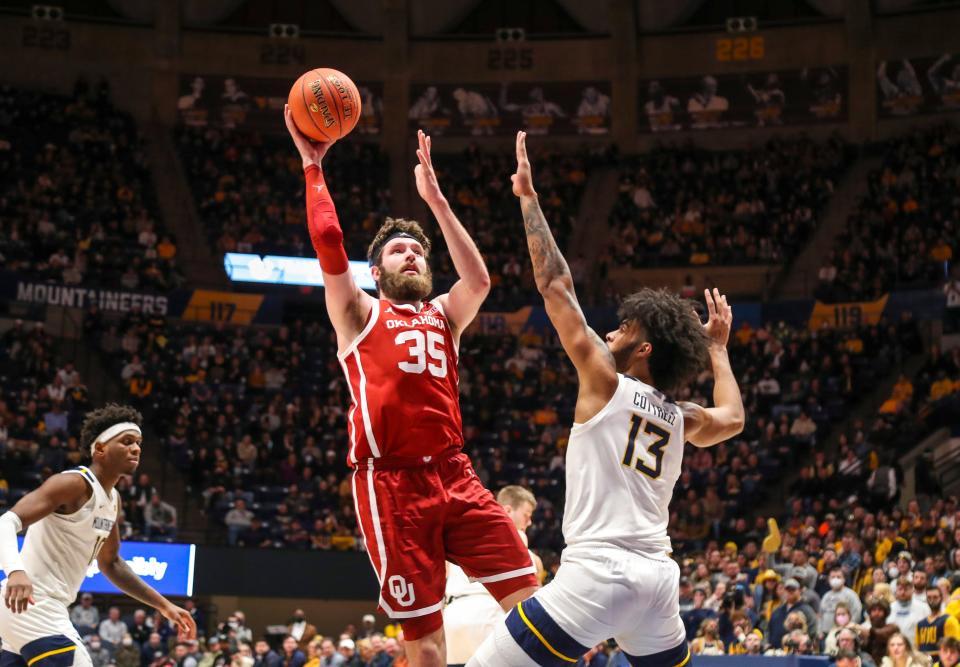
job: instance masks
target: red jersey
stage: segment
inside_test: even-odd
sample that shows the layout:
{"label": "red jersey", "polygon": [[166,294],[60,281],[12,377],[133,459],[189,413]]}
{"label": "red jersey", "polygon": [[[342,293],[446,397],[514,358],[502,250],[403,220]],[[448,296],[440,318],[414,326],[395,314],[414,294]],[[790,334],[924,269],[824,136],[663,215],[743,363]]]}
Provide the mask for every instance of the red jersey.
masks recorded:
{"label": "red jersey", "polygon": [[462,425],[458,389],[457,350],[447,318],[436,301],[424,302],[418,311],[413,305],[395,305],[385,300],[377,300],[373,305],[368,321],[359,335],[338,357],[346,375],[351,395],[351,407],[348,413],[348,426],[350,434],[349,465],[355,467],[372,458],[382,465],[412,466],[430,462],[433,458],[458,452],[463,446]]}

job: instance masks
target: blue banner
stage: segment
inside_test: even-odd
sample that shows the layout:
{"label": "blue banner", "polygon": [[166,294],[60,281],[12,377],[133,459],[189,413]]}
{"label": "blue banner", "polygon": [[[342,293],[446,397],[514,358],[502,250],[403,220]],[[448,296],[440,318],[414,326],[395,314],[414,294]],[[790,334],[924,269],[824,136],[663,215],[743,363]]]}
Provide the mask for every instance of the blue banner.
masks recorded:
{"label": "blue banner", "polygon": [[[120,554],[133,571],[158,592],[166,596],[189,596],[193,595],[196,544],[177,544],[123,541],[120,548]],[[88,568],[85,579],[79,591],[93,593],[123,594],[100,572],[95,559]],[[6,574],[0,570],[0,581],[6,578]],[[19,536],[18,545],[22,548],[23,538]]]}

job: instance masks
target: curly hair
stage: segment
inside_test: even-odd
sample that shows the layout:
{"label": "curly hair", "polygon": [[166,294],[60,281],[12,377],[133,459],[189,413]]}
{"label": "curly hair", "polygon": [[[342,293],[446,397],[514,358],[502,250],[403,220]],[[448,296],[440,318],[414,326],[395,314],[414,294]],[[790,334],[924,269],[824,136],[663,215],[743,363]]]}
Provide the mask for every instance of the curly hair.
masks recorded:
{"label": "curly hair", "polygon": [[691,380],[703,369],[708,359],[708,337],[694,310],[693,302],[682,298],[666,289],[643,288],[625,298],[617,311],[620,321],[635,322],[641,327],[652,348],[648,361],[651,376],[656,387],[666,393],[674,392]]}
{"label": "curly hair", "polygon": [[92,411],[86,415],[81,428],[81,441],[83,450],[89,450],[93,445],[97,437],[105,430],[116,424],[130,422],[142,427],[143,418],[140,412],[131,406],[113,403],[109,403],[105,406]]}
{"label": "curly hair", "polygon": [[413,237],[421,244],[428,258],[432,245],[422,227],[417,221],[400,218],[393,218],[387,217],[376,234],[368,248],[367,257],[372,265],[379,265],[383,247],[390,236],[396,233],[406,233]]}

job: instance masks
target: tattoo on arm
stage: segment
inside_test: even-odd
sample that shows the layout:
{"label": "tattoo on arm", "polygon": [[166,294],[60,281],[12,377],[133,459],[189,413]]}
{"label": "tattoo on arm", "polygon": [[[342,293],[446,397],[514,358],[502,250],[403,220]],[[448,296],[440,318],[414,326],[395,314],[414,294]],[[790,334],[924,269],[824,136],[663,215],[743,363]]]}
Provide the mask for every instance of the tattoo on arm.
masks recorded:
{"label": "tattoo on arm", "polygon": [[535,279],[538,286],[548,284],[554,279],[570,274],[569,268],[554,239],[536,198],[524,198],[522,205],[525,230],[528,243],[528,248],[532,261]]}

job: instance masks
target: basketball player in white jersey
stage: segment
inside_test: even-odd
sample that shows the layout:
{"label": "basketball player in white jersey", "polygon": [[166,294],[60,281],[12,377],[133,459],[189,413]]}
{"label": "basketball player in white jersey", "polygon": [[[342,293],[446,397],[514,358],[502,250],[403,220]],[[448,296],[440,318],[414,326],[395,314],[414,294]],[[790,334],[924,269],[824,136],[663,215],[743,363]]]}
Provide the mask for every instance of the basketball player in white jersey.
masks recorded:
{"label": "basketball player in white jersey", "polygon": [[[28,494],[0,518],[0,564],[7,576],[0,588],[4,603],[0,610],[1,667],[90,667],[91,660],[69,618],[67,607],[73,603],[89,567],[95,558],[100,571],[120,590],[161,612],[178,630],[180,640],[195,638],[196,626],[189,612],[176,606],[140,579],[119,555],[119,518],[122,503],[115,485],[121,476],[134,473],[139,462],[142,441],[140,413],[131,407],[112,404],[87,414],[81,430],[82,443],[91,449],[92,465],[53,475],[37,489]],[[18,552],[17,533],[28,527],[22,551]]]}
{"label": "basketball player in white jersey", "polygon": [[[570,271],[551,234],[537,201],[523,131],[517,135],[518,172],[512,177],[514,194],[521,199],[525,228],[537,285],[563,346],[579,374],[579,392],[566,455],[566,501],[562,525],[566,545],[555,580],[513,609],[467,664],[471,667],[571,665],[592,646],[613,637],[634,667],[678,667],[686,664],[690,657],[679,612],[679,566],[669,557],[668,506],[680,472],[684,442],[707,448],[741,432],[745,418],[740,394],[726,350],[733,312],[720,292],[706,293],[709,321],[702,326],[690,303],[665,290],[642,289],[624,299],[620,309],[621,326],[601,339],[587,324],[578,303]],[[709,357],[715,379],[713,408],[671,401],[667,395],[679,389],[700,371]]]}
{"label": "basketball player in white jersey", "polygon": [[[470,579],[460,567],[448,562],[445,596],[446,602],[443,615],[448,667],[458,667],[464,665],[503,617],[504,613],[499,604],[480,581]],[[497,501],[504,509],[516,527],[524,544],[527,545],[526,529],[530,526],[537,499],[528,489],[515,485],[509,485],[498,491]],[[539,557],[530,550],[530,556],[537,570],[538,578],[542,579],[543,565]]]}

